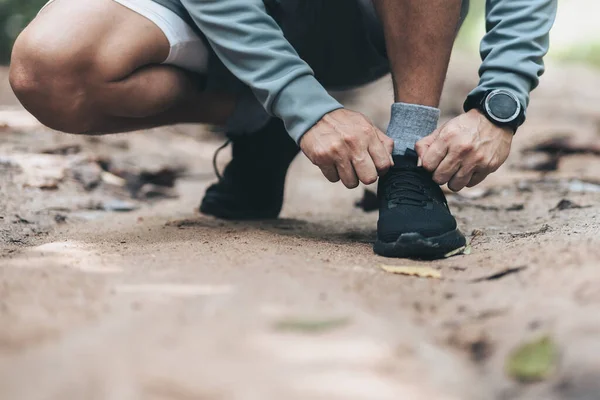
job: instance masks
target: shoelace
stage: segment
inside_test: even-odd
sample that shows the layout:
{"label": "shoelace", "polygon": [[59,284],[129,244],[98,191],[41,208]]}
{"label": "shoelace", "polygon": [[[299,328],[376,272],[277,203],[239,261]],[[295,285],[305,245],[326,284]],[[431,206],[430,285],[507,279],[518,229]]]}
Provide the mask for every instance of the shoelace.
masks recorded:
{"label": "shoelace", "polygon": [[417,170],[404,170],[400,171],[393,171],[391,176],[388,178],[390,187],[387,194],[390,198],[390,202],[399,205],[403,204],[408,205],[425,206],[427,203],[432,201],[432,198],[422,183],[422,178]]}
{"label": "shoelace", "polygon": [[212,162],[214,171],[219,181],[221,181],[223,177],[218,168],[217,161],[218,161],[218,157],[222,150],[223,150],[231,144],[231,139],[229,139],[215,151]]}

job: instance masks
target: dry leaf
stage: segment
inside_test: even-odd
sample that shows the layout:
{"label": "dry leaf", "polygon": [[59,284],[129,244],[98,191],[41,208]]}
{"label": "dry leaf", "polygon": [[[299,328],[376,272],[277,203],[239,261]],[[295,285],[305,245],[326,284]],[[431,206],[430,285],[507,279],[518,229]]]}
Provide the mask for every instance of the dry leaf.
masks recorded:
{"label": "dry leaf", "polygon": [[[444,255],[444,258],[448,258],[457,255],[465,254],[465,250],[466,251],[468,246],[463,246]],[[469,252],[470,254],[470,249]]]}
{"label": "dry leaf", "polygon": [[536,341],[523,344],[512,352],[509,357],[506,364],[506,371],[508,375],[517,380],[524,383],[540,381],[545,379],[550,376],[555,369],[558,357],[558,351],[554,343],[551,338],[546,336]]}
{"label": "dry leaf", "polygon": [[472,248],[470,244],[468,244],[464,250],[462,254],[465,255],[470,255],[472,252]]}
{"label": "dry leaf", "polygon": [[439,271],[430,267],[399,266],[383,265],[379,266],[385,271],[391,273],[417,277],[426,278],[441,279],[443,274]]}
{"label": "dry leaf", "polygon": [[276,331],[289,332],[316,334],[328,332],[348,325],[350,322],[349,318],[343,317],[345,318],[323,319],[299,319],[295,318],[282,320],[275,323],[274,328]]}

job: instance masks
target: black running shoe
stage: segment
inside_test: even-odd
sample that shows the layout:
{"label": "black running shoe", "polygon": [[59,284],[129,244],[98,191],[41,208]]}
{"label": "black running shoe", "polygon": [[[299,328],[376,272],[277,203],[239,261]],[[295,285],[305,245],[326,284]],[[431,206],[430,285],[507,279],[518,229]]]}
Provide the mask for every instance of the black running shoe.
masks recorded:
{"label": "black running shoe", "polygon": [[218,182],[208,188],[200,207],[202,213],[223,219],[234,220],[252,220],[275,219],[279,216],[283,203],[285,180],[288,168],[299,151],[298,146],[288,135],[282,122],[278,119],[272,119],[267,126],[254,134],[235,137],[231,139],[233,157]]}
{"label": "black running shoe", "polygon": [[417,167],[417,153],[408,149],[404,156],[394,156],[394,166],[379,180],[378,196],[380,204],[380,209],[378,225],[378,238],[374,246],[375,253],[387,257],[427,259],[435,259],[442,258],[447,254],[466,245],[466,239],[459,230],[455,219],[451,214],[445,197],[440,187],[433,180],[431,174],[421,167]]}

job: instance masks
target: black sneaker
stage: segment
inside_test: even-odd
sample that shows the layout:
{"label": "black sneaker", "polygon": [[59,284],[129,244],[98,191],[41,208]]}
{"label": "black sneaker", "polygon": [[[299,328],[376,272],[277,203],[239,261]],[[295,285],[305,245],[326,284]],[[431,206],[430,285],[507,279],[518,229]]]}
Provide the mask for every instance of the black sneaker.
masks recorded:
{"label": "black sneaker", "polygon": [[426,259],[435,259],[442,258],[447,254],[466,245],[466,239],[458,229],[456,221],[451,214],[445,197],[440,187],[433,180],[431,174],[424,169],[417,166],[417,154],[412,150],[408,150],[404,156],[394,156],[394,166],[379,181],[378,194],[380,209],[378,225],[378,238],[374,246],[374,252],[381,256],[390,257]]}
{"label": "black sneaker", "polygon": [[231,139],[232,147],[232,160],[227,166],[222,176],[219,175],[219,181],[208,188],[200,206],[201,212],[218,218],[232,220],[250,220],[277,219],[283,205],[285,180],[288,168],[299,151],[299,147],[288,135],[282,122],[278,119],[272,119],[264,128],[254,134],[239,136]]}

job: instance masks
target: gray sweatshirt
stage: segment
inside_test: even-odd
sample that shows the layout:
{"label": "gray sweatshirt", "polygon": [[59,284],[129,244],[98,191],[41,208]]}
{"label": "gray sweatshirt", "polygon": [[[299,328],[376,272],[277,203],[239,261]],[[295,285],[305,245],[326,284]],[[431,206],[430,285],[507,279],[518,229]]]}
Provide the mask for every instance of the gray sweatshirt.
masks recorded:
{"label": "gray sweatshirt", "polygon": [[[263,0],[153,0],[164,5],[198,26],[223,64],[239,79],[250,87],[267,112],[282,119],[289,134],[298,142],[304,133],[329,112],[342,107],[317,80],[308,64],[300,58],[275,21],[266,11]],[[524,107],[528,105],[530,92],[537,86],[544,71],[543,58],[549,49],[549,33],[555,18],[558,0],[486,0],[487,32],[481,43],[481,54],[483,62],[480,69],[480,84],[472,93],[502,88],[512,90],[519,98]]]}

